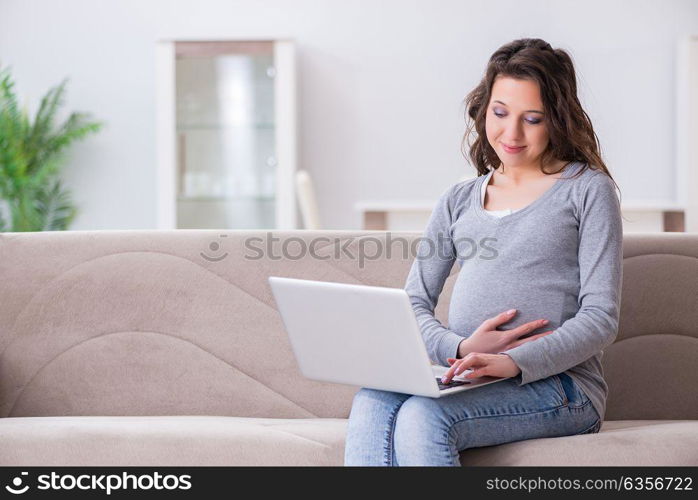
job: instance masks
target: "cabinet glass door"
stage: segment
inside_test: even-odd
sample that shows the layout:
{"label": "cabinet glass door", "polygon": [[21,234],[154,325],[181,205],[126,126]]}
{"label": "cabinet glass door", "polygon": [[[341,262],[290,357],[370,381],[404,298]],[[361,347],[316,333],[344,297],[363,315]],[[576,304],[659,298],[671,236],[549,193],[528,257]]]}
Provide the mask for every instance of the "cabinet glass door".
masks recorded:
{"label": "cabinet glass door", "polygon": [[176,85],[177,179],[177,227],[203,229],[251,229],[275,227],[276,171],[274,92],[274,51],[272,42],[239,42],[231,43],[199,42],[177,42],[175,63]]}

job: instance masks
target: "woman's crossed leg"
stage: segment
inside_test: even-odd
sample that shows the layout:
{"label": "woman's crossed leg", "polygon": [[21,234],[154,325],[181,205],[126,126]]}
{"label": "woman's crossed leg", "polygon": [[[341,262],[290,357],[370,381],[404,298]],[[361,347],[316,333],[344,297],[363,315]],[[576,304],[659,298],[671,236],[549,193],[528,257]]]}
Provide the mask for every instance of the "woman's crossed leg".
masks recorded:
{"label": "woman's crossed leg", "polygon": [[459,452],[466,449],[529,439],[564,436],[597,431],[600,425],[599,417],[588,398],[565,373],[519,386],[520,376],[471,390],[439,398],[434,398],[363,388],[355,395],[347,429],[345,465],[429,465],[460,466]]}

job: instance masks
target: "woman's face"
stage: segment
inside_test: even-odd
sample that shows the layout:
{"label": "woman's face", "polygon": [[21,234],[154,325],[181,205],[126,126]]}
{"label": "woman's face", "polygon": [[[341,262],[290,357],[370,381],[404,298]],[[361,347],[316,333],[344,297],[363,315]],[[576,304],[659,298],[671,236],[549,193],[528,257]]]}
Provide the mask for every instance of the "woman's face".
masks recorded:
{"label": "woman's face", "polygon": [[[502,76],[497,76],[494,82],[490,100],[486,114],[486,133],[488,141],[505,167],[522,167],[539,168],[541,155],[548,145],[549,137],[543,118],[543,107],[538,82]],[[513,147],[518,149],[510,149],[506,146]]]}

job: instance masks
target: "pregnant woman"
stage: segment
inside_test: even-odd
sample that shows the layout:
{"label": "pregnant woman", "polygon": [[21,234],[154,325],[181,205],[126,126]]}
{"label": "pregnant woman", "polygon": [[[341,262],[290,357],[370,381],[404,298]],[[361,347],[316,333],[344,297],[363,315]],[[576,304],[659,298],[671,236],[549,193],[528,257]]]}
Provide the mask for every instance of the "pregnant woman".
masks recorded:
{"label": "pregnant woman", "polygon": [[[478,177],[454,184],[441,195],[428,223],[405,285],[431,360],[449,368],[443,379],[446,384],[468,369],[465,378],[484,376],[511,378],[439,399],[364,388],[355,394],[348,424],[344,465],[429,465],[460,466],[459,451],[523,440],[600,432],[608,390],[600,361],[604,350],[617,336],[622,276],[622,219],[615,184],[600,155],[598,141],[589,118],[578,101],[575,69],[569,54],[539,39],[520,39],[503,46],[491,56],[483,80],[465,99],[469,123],[465,138],[470,146],[469,156],[478,171]],[[441,291],[455,261],[461,266],[451,295],[448,329],[433,314]]]}

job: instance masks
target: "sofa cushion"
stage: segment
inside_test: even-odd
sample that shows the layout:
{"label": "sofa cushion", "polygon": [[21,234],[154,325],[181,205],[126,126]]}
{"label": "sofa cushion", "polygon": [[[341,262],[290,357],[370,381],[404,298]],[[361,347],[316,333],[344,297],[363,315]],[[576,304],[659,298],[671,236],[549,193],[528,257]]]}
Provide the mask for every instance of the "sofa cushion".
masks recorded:
{"label": "sofa cushion", "polygon": [[[37,466],[129,466],[158,466],[303,465],[334,466],[343,465],[344,445],[347,419],[337,418],[284,419],[213,416],[76,416],[72,417],[24,417],[0,419],[0,466],[32,465]],[[673,466],[698,465],[698,421],[651,421],[607,421],[603,423],[600,433],[522,441],[495,446],[469,449],[460,454],[463,466]]]}
{"label": "sofa cushion", "polygon": [[346,419],[331,418],[288,419],[211,416],[53,416],[47,417],[0,418],[0,466],[30,465],[35,466],[161,466],[306,465],[343,465],[343,460]]}
{"label": "sofa cushion", "polygon": [[625,421],[604,421],[599,433],[555,438],[536,439],[503,444],[498,446],[469,449],[461,453],[461,463],[465,466],[506,466],[515,465],[538,466],[677,466],[698,465],[698,420],[625,420]]}

